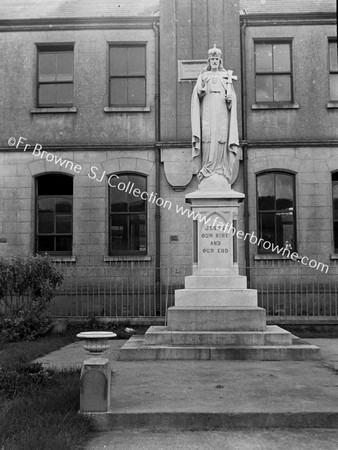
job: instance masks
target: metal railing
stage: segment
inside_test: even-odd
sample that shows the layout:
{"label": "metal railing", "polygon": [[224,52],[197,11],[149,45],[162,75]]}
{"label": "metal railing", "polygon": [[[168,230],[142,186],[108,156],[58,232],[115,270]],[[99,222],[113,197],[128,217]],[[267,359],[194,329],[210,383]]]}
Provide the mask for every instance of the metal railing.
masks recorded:
{"label": "metal railing", "polygon": [[[184,277],[192,273],[192,266],[156,268],[151,262],[113,262],[109,267],[63,267],[64,281],[49,306],[50,315],[57,317],[87,317],[91,315],[109,318],[166,318],[167,307],[174,306],[175,290],[184,288]],[[338,270],[334,268],[327,275],[301,266],[287,264],[283,265],[260,264],[255,267],[240,269],[240,274],[244,275],[250,270],[250,288],[258,291],[258,305],[266,309],[268,319],[274,320],[293,319],[338,319]]]}

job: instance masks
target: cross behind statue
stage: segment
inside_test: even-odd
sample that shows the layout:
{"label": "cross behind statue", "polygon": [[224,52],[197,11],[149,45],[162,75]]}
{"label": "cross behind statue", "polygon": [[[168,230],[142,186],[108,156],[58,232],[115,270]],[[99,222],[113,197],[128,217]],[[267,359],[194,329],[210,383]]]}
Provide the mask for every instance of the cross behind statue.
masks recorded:
{"label": "cross behind statue", "polygon": [[232,80],[237,80],[238,77],[234,75],[232,70],[227,70],[227,77],[226,75],[227,81],[227,93],[228,95],[231,93],[231,89],[233,82],[232,84]]}

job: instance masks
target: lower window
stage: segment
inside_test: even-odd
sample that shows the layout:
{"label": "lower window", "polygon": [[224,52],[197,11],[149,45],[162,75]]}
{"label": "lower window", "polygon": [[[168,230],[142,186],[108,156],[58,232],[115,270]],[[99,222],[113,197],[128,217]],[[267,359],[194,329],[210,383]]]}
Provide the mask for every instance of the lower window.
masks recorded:
{"label": "lower window", "polygon": [[72,229],[73,177],[65,175],[48,174],[39,176],[36,180],[36,239],[36,252],[41,253],[47,252],[51,255],[72,255]]}

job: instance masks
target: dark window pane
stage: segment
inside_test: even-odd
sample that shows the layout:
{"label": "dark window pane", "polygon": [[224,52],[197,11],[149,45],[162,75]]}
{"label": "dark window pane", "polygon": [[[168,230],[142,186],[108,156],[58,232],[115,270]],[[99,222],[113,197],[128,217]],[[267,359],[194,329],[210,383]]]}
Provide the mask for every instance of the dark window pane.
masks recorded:
{"label": "dark window pane", "polygon": [[56,103],[59,104],[68,104],[72,105],[73,103],[73,83],[68,83],[64,84],[57,84]]}
{"label": "dark window pane", "polygon": [[126,47],[110,47],[110,75],[113,76],[127,76],[128,74],[128,48]]}
{"label": "dark window pane", "polygon": [[275,210],[275,195],[274,178],[274,174],[270,173],[271,174],[266,174],[262,175],[257,178],[257,184],[258,206],[258,210]]}
{"label": "dark window pane", "polygon": [[329,45],[329,50],[330,56],[329,54],[330,60],[330,71],[338,71],[338,67],[337,46],[337,42],[330,42]]}
{"label": "dark window pane", "polygon": [[333,212],[334,218],[334,220],[338,220],[338,197],[334,197],[333,202],[334,214]]}
{"label": "dark window pane", "polygon": [[67,233],[71,233],[72,231],[72,219],[71,215],[56,215],[56,233],[66,234]]}
{"label": "dark window pane", "polygon": [[293,211],[293,176],[286,174],[276,174],[276,210],[286,210]]}
{"label": "dark window pane", "polygon": [[338,74],[330,74],[330,99],[334,101],[338,101]]}
{"label": "dark window pane", "polygon": [[260,213],[259,216],[259,237],[264,239],[266,241],[273,243],[275,243],[275,214],[273,213]]}
{"label": "dark window pane", "polygon": [[274,87],[274,101],[291,101],[291,77],[288,75],[274,75],[273,81]]}
{"label": "dark window pane", "polygon": [[291,68],[290,67],[290,45],[288,44],[274,44],[273,47],[273,71],[276,72],[290,72]]}
{"label": "dark window pane", "polygon": [[38,219],[38,233],[43,234],[50,234],[54,233],[54,215],[53,213],[39,212]]}
{"label": "dark window pane", "polygon": [[277,244],[281,247],[286,248],[290,250],[294,249],[294,222],[293,211],[288,213],[276,213],[277,235]]}
{"label": "dark window pane", "polygon": [[128,103],[128,79],[126,78],[114,78],[110,80],[110,94],[111,104],[114,105],[127,105]]}
{"label": "dark window pane", "polygon": [[73,52],[61,52],[56,54],[56,61],[57,81],[73,81]]}
{"label": "dark window pane", "polygon": [[145,64],[145,47],[130,47],[129,49],[128,62],[128,75],[131,76],[140,76],[138,75],[144,76],[146,71]]}
{"label": "dark window pane", "polygon": [[37,251],[42,252],[47,251],[45,252],[54,251],[54,237],[50,236],[39,236],[37,240]]}
{"label": "dark window pane", "polygon": [[259,72],[272,72],[272,45],[270,44],[256,44],[256,71]]}
{"label": "dark window pane", "polygon": [[334,244],[335,250],[338,250],[338,222],[335,222],[334,225]]}
{"label": "dark window pane", "polygon": [[256,78],[256,101],[259,102],[272,102],[273,100],[273,88],[272,75],[257,75]]}
{"label": "dark window pane", "polygon": [[338,171],[334,172],[332,174],[332,181],[335,182],[333,181],[338,181]]}
{"label": "dark window pane", "polygon": [[40,52],[39,55],[39,81],[42,82],[51,82],[56,81],[56,57],[55,53],[48,53]]}
{"label": "dark window pane", "polygon": [[56,204],[55,209],[56,213],[71,214],[72,208],[72,202],[71,200],[60,198],[62,199],[56,199]]}
{"label": "dark window pane", "polygon": [[145,224],[146,216],[144,215],[130,215],[130,250],[140,251],[145,249],[145,241],[146,237],[145,232],[146,228]]}
{"label": "dark window pane", "polygon": [[50,174],[52,175],[42,175],[37,178],[38,188],[38,195],[73,195],[73,177],[65,175]]}
{"label": "dark window pane", "polygon": [[39,85],[39,106],[55,104],[56,102],[56,84],[41,84],[43,85]]}
{"label": "dark window pane", "polygon": [[58,236],[55,238],[56,242],[56,246],[55,251],[64,252],[71,252],[72,250],[72,237],[70,236]]}
{"label": "dark window pane", "polygon": [[128,81],[128,105],[145,105],[145,91],[146,87],[145,83],[145,79],[141,78],[130,78]]}
{"label": "dark window pane", "polygon": [[111,215],[111,248],[112,252],[121,252],[129,250],[128,245],[128,216],[124,215]]}

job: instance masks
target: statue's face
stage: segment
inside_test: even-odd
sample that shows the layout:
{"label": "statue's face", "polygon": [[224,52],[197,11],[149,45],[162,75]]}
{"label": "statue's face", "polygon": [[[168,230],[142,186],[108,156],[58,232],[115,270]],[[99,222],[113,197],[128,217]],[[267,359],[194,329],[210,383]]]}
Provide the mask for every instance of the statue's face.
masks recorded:
{"label": "statue's face", "polygon": [[220,65],[220,59],[217,57],[212,57],[209,59],[211,70],[218,70],[218,69]]}

